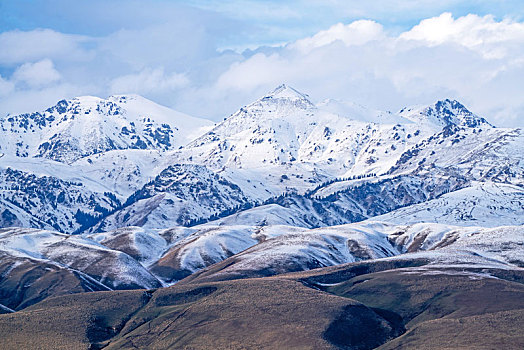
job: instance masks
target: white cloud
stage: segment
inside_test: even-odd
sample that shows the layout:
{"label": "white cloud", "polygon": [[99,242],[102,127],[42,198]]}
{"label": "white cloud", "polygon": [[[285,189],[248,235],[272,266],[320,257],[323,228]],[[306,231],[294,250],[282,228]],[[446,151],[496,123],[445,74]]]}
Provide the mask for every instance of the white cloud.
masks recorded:
{"label": "white cloud", "polygon": [[[505,20],[498,22],[490,15],[482,17],[471,14],[460,18],[454,19],[451,13],[444,13],[440,16],[424,20],[410,30],[400,35],[400,39],[406,40],[417,41],[429,46],[441,45],[447,43],[454,43],[482,53],[487,58],[502,58],[512,53],[515,46],[524,44],[524,23],[513,22],[509,20]],[[516,48],[520,51],[521,48]]]}
{"label": "white cloud", "polygon": [[231,65],[228,70],[219,77],[216,84],[217,90],[228,90],[232,89],[253,91],[253,89],[262,86],[269,86],[277,84],[281,81],[285,81],[287,77],[292,75],[291,68],[288,63],[281,55],[275,54],[267,56],[264,54],[260,53],[253,56],[249,59],[243,62],[236,62]]}
{"label": "white cloud", "polygon": [[0,76],[0,97],[3,96],[7,95],[13,91],[14,89],[14,83],[10,82],[11,81],[6,80]]}
{"label": "white cloud", "polygon": [[145,94],[157,92],[166,92],[186,86],[189,82],[186,76],[182,74],[174,73],[166,75],[163,68],[151,69],[147,68],[136,74],[125,75],[114,79],[111,84],[111,93],[130,93]]}
{"label": "white cloud", "polygon": [[60,80],[61,76],[57,70],[55,69],[52,61],[48,59],[46,59],[33,63],[26,63],[17,68],[12,77],[12,80],[17,83],[22,83],[32,88],[39,88],[56,82]]}
{"label": "white cloud", "polygon": [[216,55],[216,46],[213,41],[212,33],[208,32],[206,27],[190,19],[180,19],[174,23],[159,24],[137,30],[122,29],[104,38],[100,42],[98,49],[100,54],[107,55],[113,59],[123,63],[135,70],[142,69],[152,66],[186,68],[203,60],[208,59]]}
{"label": "white cloud", "polygon": [[11,31],[0,33],[0,64],[18,64],[30,61],[34,61],[46,58],[50,58],[54,60],[82,61],[90,57],[91,53],[82,46],[96,40],[85,36],[65,34],[48,29],[37,29],[32,31]]}
{"label": "white cloud", "polygon": [[379,24],[373,21],[367,20],[359,20],[346,25],[339,23],[334,25],[327,30],[318,33],[311,37],[302,39],[295,42],[291,46],[305,52],[315,48],[327,45],[339,40],[348,46],[353,45],[362,45],[370,41],[380,39],[384,37],[383,27]]}

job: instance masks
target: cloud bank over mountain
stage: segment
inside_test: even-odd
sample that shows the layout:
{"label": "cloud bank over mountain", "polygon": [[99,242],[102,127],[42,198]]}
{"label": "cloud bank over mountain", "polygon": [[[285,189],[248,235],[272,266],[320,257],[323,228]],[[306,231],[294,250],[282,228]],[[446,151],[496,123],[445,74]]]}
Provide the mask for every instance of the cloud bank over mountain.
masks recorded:
{"label": "cloud bank over mountain", "polygon": [[[337,23],[307,35],[312,27],[290,33],[278,34],[268,29],[265,40],[261,31],[269,25],[267,12],[279,4],[272,3],[254,12],[232,11],[235,2],[226,2],[230,7],[210,2],[194,2],[191,6],[166,4],[160,1],[153,4],[136,23],[127,20],[135,14],[132,3],[102,7],[115,19],[113,26],[101,16],[96,17],[102,30],[88,33],[82,30],[82,22],[75,27],[61,23],[38,22],[39,29],[21,25],[16,29],[3,24],[0,39],[0,115],[40,109],[61,99],[82,95],[104,96],[121,93],[137,93],[187,113],[218,120],[284,81],[320,99],[331,97],[394,111],[411,104],[423,104],[447,97],[461,100],[496,125],[513,127],[524,125],[524,103],[520,97],[524,94],[524,22],[506,17],[470,14],[458,16],[448,12],[413,22],[404,20],[400,29],[377,12],[376,19],[357,19]],[[288,11],[277,11],[282,15],[274,20],[274,31],[283,27],[276,22],[287,20],[293,25],[303,13],[288,3]],[[358,12],[349,13],[347,7],[335,1],[333,6],[348,14],[347,18],[357,18]],[[370,9],[361,8],[361,18],[370,18]],[[417,9],[399,1],[399,8],[408,8],[418,15]],[[147,20],[152,13],[157,13],[157,21]],[[482,14],[489,10],[480,6],[477,11]],[[311,1],[310,8],[321,6]]]}

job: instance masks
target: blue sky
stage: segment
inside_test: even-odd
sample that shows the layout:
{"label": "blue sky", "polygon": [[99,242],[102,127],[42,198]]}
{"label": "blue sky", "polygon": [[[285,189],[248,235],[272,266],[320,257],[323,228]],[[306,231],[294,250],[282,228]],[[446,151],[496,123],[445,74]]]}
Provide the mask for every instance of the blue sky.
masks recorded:
{"label": "blue sky", "polygon": [[196,0],[183,1],[90,0],[0,0],[0,113],[16,113],[45,107],[59,99],[88,94],[104,97],[116,93],[137,93],[186,113],[218,120],[282,82],[292,85],[319,100],[330,97],[348,100],[378,108],[394,110],[409,104],[425,104],[441,98],[457,98],[499,125],[515,126],[523,124],[524,102],[519,97],[524,95],[524,66],[524,2],[512,0],[493,1],[421,0],[346,1],[328,0],[257,1],[253,0],[214,1]]}
{"label": "blue sky", "polygon": [[65,33],[98,36],[106,35],[121,29],[137,29],[159,22],[177,21],[180,17],[191,16],[200,21],[206,21],[222,29],[223,36],[217,40],[222,46],[254,46],[262,44],[275,44],[296,40],[327,28],[338,22],[347,23],[360,19],[368,19],[375,20],[391,30],[404,30],[416,24],[422,19],[437,16],[444,12],[451,12],[457,17],[472,13],[482,16],[490,14],[499,19],[508,17],[519,21],[524,18],[524,2],[519,0],[443,0],[439,1],[429,0],[293,0],[289,1],[255,0],[189,0],[185,1],[171,0],[39,0],[0,0],[0,31],[19,30],[32,30],[38,28],[48,28]]}

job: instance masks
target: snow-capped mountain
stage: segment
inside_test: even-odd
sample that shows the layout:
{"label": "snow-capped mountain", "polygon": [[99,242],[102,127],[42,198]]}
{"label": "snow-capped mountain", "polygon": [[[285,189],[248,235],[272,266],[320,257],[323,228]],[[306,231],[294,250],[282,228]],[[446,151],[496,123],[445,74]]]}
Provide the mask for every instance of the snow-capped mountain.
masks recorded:
{"label": "snow-capped mountain", "polygon": [[[388,170],[398,157],[408,148],[433,133],[433,129],[422,129],[415,123],[401,117],[383,112],[362,109],[355,113],[346,111],[347,114],[333,113],[331,108],[325,102],[315,106],[307,96],[283,84],[267,95],[238,111],[207,133],[188,145],[179,155],[183,160],[204,164],[214,170],[237,169],[241,173],[256,172],[265,179],[274,194],[278,194],[292,187],[300,191],[306,190],[311,184],[338,176],[349,176],[353,174],[382,173]],[[284,181],[279,177],[272,177],[273,172],[286,176]]]}
{"label": "snow-capped mountain", "polygon": [[87,156],[120,149],[140,149],[163,150],[175,149],[187,143],[196,137],[213,123],[179,113],[135,95],[123,95],[121,96],[112,96],[105,100],[96,97],[86,96],[68,100],[59,101],[56,105],[41,112],[30,113],[4,117],[0,121],[1,140],[0,152],[21,157],[41,157],[66,163],[70,163]]}
{"label": "snow-capped mountain", "polygon": [[2,179],[0,190],[0,222],[3,227],[15,226],[51,229],[72,233],[92,226],[100,219],[120,207],[130,195],[159,173],[165,167],[158,161],[166,151],[177,149],[203,133],[214,124],[210,121],[191,117],[162,106],[136,95],[110,96],[107,100],[93,97],[82,97],[60,102],[44,111],[0,118],[0,172]]}
{"label": "snow-capped mountain", "polygon": [[[102,232],[128,226],[140,226],[146,229],[162,229],[178,225],[191,225],[216,220],[219,225],[257,225],[280,224],[312,228],[343,224],[368,219],[414,205],[434,204],[442,195],[462,197],[465,192],[456,191],[487,182],[500,183],[521,187],[524,182],[524,146],[522,130],[496,128],[456,101],[444,100],[425,107],[405,108],[398,113],[382,112],[344,101],[329,100],[316,104],[306,95],[286,85],[281,85],[270,93],[244,107],[213,127],[212,123],[178,113],[137,96],[113,96],[105,100],[92,97],[84,97],[61,102],[43,112],[3,118],[0,168],[5,175],[0,200],[2,226],[24,226],[58,230],[64,232]],[[517,223],[511,201],[496,212],[509,219],[500,223]],[[493,195],[504,202],[506,191]]]}
{"label": "snow-capped mountain", "polygon": [[[267,192],[256,190],[262,199],[293,190],[304,192],[311,188],[312,183],[317,184],[331,179],[373,174],[385,174],[415,146],[446,128],[475,128],[482,130],[492,128],[484,119],[473,114],[457,101],[440,101],[430,106],[416,110],[404,110],[397,114],[378,111],[340,101],[325,101],[316,105],[307,96],[283,84],[267,95],[239,110],[206,134],[200,137],[176,154],[176,163],[192,162],[205,165],[214,171],[224,172],[224,176],[235,183],[239,175],[250,178],[262,179]],[[255,184],[239,184],[245,192],[253,191]]]}

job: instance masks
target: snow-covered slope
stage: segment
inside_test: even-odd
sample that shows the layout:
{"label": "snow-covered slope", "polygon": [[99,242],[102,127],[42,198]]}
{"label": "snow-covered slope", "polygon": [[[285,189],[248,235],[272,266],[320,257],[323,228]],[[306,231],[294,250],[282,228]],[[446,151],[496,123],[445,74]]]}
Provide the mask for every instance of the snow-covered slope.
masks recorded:
{"label": "snow-covered slope", "polygon": [[90,230],[96,232],[111,230],[125,226],[140,226],[159,229],[177,225],[190,225],[195,223],[198,219],[210,217],[211,215],[238,207],[250,201],[236,184],[232,183],[202,166],[188,164],[182,165],[177,164],[164,169],[155,179],[149,182],[141,189],[129,197],[123,208],[106,218]]}
{"label": "snow-covered slope", "polygon": [[302,208],[291,207],[287,207],[277,204],[269,204],[245,210],[239,212],[213,221],[211,223],[212,225],[223,226],[247,225],[258,226],[262,226],[285,225],[289,226],[310,228],[315,226],[307,216]]}
{"label": "snow-covered slope", "polygon": [[161,285],[158,280],[149,273],[142,265],[125,253],[116,250],[112,250],[91,240],[80,237],[55,232],[30,229],[15,229],[0,230],[0,251],[6,255],[48,263],[55,264],[75,271],[79,271],[97,281],[101,284],[112,289],[145,288],[153,288]]}
{"label": "snow-covered slope", "polygon": [[94,192],[81,183],[72,181],[64,181],[56,177],[40,176],[8,168],[4,170],[0,169],[0,222],[3,227],[9,227],[16,226],[42,228],[51,228],[64,232],[72,233],[83,228],[88,227],[97,221],[102,216],[119,207],[121,203],[112,193],[103,191]]}
{"label": "snow-covered slope", "polygon": [[407,124],[411,123],[411,120],[405,118],[398,114],[387,111],[388,112],[368,108],[359,104],[354,103],[347,101],[331,99],[328,99],[321,102],[316,105],[318,109],[333,113],[351,120],[367,123],[384,124]]}
{"label": "snow-covered slope", "polygon": [[436,177],[425,177],[403,175],[397,176],[370,177],[363,179],[346,180],[326,183],[304,195],[288,195],[272,198],[263,205],[221,218],[212,223],[220,225],[226,223],[230,225],[279,224],[313,228],[356,222],[384,214],[396,209],[427,201],[438,197],[444,194],[467,186],[467,181],[463,178],[458,176]]}
{"label": "snow-covered slope", "polygon": [[386,235],[373,228],[352,226],[347,225],[323,228],[290,232],[265,241],[234,257],[236,262],[228,272],[255,271],[263,276],[296,271],[302,271],[320,267],[331,266],[363,260],[381,258],[400,254],[388,241]]}
{"label": "snow-covered slope", "polygon": [[[510,226],[494,228],[470,227],[462,227],[429,223],[424,223],[413,225],[397,225],[381,222],[369,222],[358,223],[311,230],[279,226],[280,234],[265,240],[218,264],[211,266],[195,274],[193,278],[217,280],[267,276],[295,271],[302,271],[320,267],[331,266],[352,262],[385,258],[405,260],[422,259],[439,266],[467,266],[481,268],[490,268],[518,269],[524,265],[524,226]],[[191,256],[188,252],[183,253],[175,252],[180,255]]]}
{"label": "snow-covered slope", "polygon": [[404,152],[396,163],[388,172],[395,174],[408,173],[415,173],[424,176],[445,175],[451,173],[458,173],[472,180],[481,181],[489,180],[522,186],[524,182],[524,135],[521,129],[487,128],[468,128],[452,126],[448,127],[426,139]]}
{"label": "snow-covered slope", "polygon": [[[74,292],[115,288],[153,288],[160,285],[159,279],[169,284],[193,274],[198,278],[217,280],[271,275],[354,262],[379,259],[424,260],[435,266],[469,266],[475,268],[517,269],[524,266],[524,226],[511,226],[492,228],[454,226],[430,223],[407,225],[396,225],[391,223],[368,221],[354,224],[313,229],[281,225],[269,226],[217,226],[210,224],[189,228],[177,227],[166,230],[146,230],[135,227],[90,235],[72,236],[49,231],[29,229],[5,229],[0,231],[0,248],[2,279],[0,290],[10,290],[21,282],[16,279],[29,274],[40,282],[31,286],[31,293],[35,293],[41,288],[56,286],[62,294],[69,288]],[[22,297],[13,301],[10,295],[8,299],[11,306],[24,305]],[[59,281],[69,275],[67,285]],[[54,295],[50,289],[45,295]]]}
{"label": "snow-covered slope", "polygon": [[505,226],[489,228],[474,226],[464,227],[436,224],[421,223],[408,226],[398,227],[388,234],[389,241],[402,253],[425,251],[440,251],[455,254],[461,251],[470,251],[487,259],[515,265],[524,268],[524,235],[524,226]]}
{"label": "snow-covered slope", "polygon": [[445,194],[439,198],[395,210],[386,214],[371,218],[375,220],[400,224],[408,224],[426,222],[431,222],[461,226],[475,226],[494,227],[504,225],[524,225],[524,189],[517,186],[490,182],[484,183],[476,182],[472,186],[453,192]]}
{"label": "snow-covered slope", "polygon": [[[150,270],[165,281],[171,283],[225,260],[232,260],[218,265],[217,269],[225,268],[232,274],[257,271],[258,275],[275,274],[336,265],[344,263],[388,257],[409,253],[438,250],[442,254],[434,261],[474,261],[474,255],[480,255],[484,264],[491,259],[502,265],[509,264],[524,266],[524,250],[520,249],[524,241],[524,226],[509,226],[493,228],[485,228],[477,226],[462,227],[451,225],[424,223],[409,225],[398,225],[384,222],[367,221],[353,224],[313,229],[281,225],[267,226],[216,226],[211,224],[201,225],[194,228],[192,233],[177,241],[169,247],[158,261],[150,266]],[[432,254],[426,253],[426,258]]]}
{"label": "snow-covered slope", "polygon": [[83,237],[93,240],[106,247],[123,252],[134,258],[143,265],[147,267],[156,262],[168,249],[179,241],[194,233],[196,229],[181,227],[175,227],[167,229],[159,230],[144,229],[140,227],[126,227],[111,231],[103,232],[92,234],[84,234]]}

